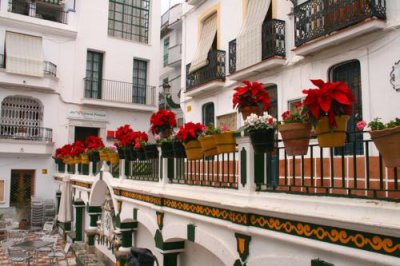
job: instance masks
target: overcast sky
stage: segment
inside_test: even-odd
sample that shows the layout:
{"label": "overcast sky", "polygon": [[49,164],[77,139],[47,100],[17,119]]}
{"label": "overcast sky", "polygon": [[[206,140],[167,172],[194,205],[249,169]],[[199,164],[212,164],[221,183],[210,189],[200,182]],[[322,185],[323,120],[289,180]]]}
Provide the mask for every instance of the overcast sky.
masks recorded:
{"label": "overcast sky", "polygon": [[174,4],[183,2],[183,0],[160,0],[161,2],[161,14],[162,14],[169,9],[169,6],[173,6]]}

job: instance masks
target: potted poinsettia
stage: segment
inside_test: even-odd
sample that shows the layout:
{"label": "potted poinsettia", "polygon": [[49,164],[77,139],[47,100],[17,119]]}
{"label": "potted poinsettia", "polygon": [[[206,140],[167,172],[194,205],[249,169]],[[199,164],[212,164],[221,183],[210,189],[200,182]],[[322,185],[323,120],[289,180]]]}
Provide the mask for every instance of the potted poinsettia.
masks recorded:
{"label": "potted poinsettia", "polygon": [[[86,149],[85,144],[78,140],[72,144],[70,155],[73,157],[74,163],[82,163],[81,155],[85,153]],[[85,163],[86,163],[85,159],[84,162]]]}
{"label": "potted poinsettia", "polygon": [[263,84],[258,82],[252,82],[245,80],[247,81],[243,81],[244,86],[239,87],[235,88],[235,92],[233,96],[233,108],[238,108],[239,112],[241,112],[244,120],[252,113],[254,113],[261,116],[263,112],[268,110],[271,104],[269,95]]}
{"label": "potted poinsettia", "polygon": [[157,112],[152,114],[152,115],[150,119],[151,127],[151,131],[154,135],[159,134],[161,138],[165,138],[169,137],[172,133],[173,128],[175,128],[177,124],[176,123],[176,117],[175,113],[165,109],[162,109]]}
{"label": "potted poinsettia", "polygon": [[303,155],[307,154],[310,136],[311,130],[311,125],[307,115],[303,113],[303,102],[295,103],[295,106],[292,110],[284,112],[282,115],[282,120],[278,126],[278,130],[281,134],[287,155],[291,156],[296,155]]}
{"label": "potted poinsettia", "polygon": [[218,153],[216,144],[215,139],[216,130],[213,124],[211,123],[207,126],[206,126],[201,136],[199,136],[198,140],[200,143],[203,150],[204,156],[208,157],[217,155]]}
{"label": "potted poinsettia", "polygon": [[376,146],[382,157],[387,167],[400,167],[400,118],[396,118],[392,120],[387,123],[383,123],[380,118],[376,118],[368,123],[368,127],[372,130],[369,133]]}
{"label": "potted poinsettia", "polygon": [[136,153],[134,153],[133,146],[134,139],[135,137],[133,129],[128,125],[127,124],[119,127],[116,132],[115,136],[118,141],[115,144],[116,147],[118,152],[119,158],[129,160],[129,161],[136,160]]}
{"label": "potted poinsettia", "polygon": [[258,114],[250,114],[244,122],[244,126],[245,132],[249,134],[251,142],[253,146],[255,153],[262,153],[269,152],[273,151],[275,144],[276,119],[271,116],[266,112],[261,116],[256,115]]}
{"label": "potted poinsettia", "polygon": [[72,145],[70,144],[65,144],[61,149],[60,156],[63,160],[63,163],[66,164],[72,164],[73,162],[73,160],[71,154]]}
{"label": "potted poinsettia", "polygon": [[214,137],[218,154],[235,152],[236,148],[236,143],[234,134],[235,132],[230,130],[225,126],[221,126],[220,128],[216,128]]}
{"label": "potted poinsettia", "polygon": [[65,164],[63,160],[65,155],[64,152],[63,147],[59,147],[61,148],[57,148],[54,156],[53,157],[54,160],[57,165],[58,169],[59,172],[63,172],[65,168]]}
{"label": "potted poinsettia", "polygon": [[324,147],[339,147],[344,146],[346,137],[347,123],[352,113],[352,108],[354,101],[354,97],[351,91],[345,83],[341,82],[325,82],[321,80],[311,80],[311,82],[319,88],[303,90],[303,93],[307,95],[304,101],[304,106],[303,110],[308,116],[312,125],[314,126],[316,135],[317,135],[319,146]]}
{"label": "potted poinsettia", "polygon": [[[147,133],[140,131],[134,131],[134,144],[133,146],[136,153],[138,159],[141,160],[146,160],[146,156],[144,148],[144,146],[147,146],[148,138],[148,137]],[[155,147],[157,151],[157,147]]]}
{"label": "potted poinsettia", "polygon": [[205,128],[204,124],[198,123],[188,122],[183,125],[179,130],[176,136],[177,139],[182,141],[185,148],[186,155],[188,160],[195,160],[202,159],[203,157],[203,151],[200,142],[198,141],[198,137],[202,134]]}
{"label": "potted poinsettia", "polygon": [[104,143],[103,143],[102,139],[96,136],[88,136],[85,141],[85,144],[88,150],[88,152],[89,160],[93,162],[103,161],[103,159],[106,159],[104,155],[101,159],[99,152],[100,148],[104,147]]}

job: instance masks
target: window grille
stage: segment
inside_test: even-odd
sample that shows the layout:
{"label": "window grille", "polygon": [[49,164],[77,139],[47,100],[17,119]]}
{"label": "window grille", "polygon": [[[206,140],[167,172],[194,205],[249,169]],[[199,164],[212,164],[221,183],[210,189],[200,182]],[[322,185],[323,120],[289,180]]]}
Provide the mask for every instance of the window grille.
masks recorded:
{"label": "window grille", "polygon": [[2,101],[1,108],[1,124],[4,125],[18,126],[35,127],[41,127],[43,119],[43,107],[40,101],[34,98],[25,96],[8,96]]}

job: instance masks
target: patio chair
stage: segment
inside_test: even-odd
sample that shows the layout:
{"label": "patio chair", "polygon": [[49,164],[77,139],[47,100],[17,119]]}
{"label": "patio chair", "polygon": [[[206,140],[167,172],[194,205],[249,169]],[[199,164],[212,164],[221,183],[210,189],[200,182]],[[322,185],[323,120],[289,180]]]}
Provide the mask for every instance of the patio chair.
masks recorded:
{"label": "patio chair", "polygon": [[56,249],[58,238],[60,236],[56,235],[49,235],[51,236],[46,235],[42,237],[41,240],[51,242],[53,243],[52,246],[48,246],[39,248],[35,250],[35,255],[36,263],[38,263],[38,258],[40,254],[41,253],[45,253],[47,254],[51,252]]}
{"label": "patio chair", "polygon": [[37,232],[35,232],[35,234],[40,236],[49,235],[53,232],[54,225],[55,225],[54,221],[48,221],[43,224],[43,229],[41,231]]}
{"label": "patio chair", "polygon": [[27,231],[25,230],[8,230],[7,233],[7,239],[14,240],[16,242],[21,242],[26,240],[27,236]]}
{"label": "patio chair", "polygon": [[66,243],[64,249],[65,250],[55,250],[49,253],[48,256],[51,262],[54,262],[54,259],[58,266],[58,262],[61,260],[65,260],[66,261],[66,265],[69,266],[68,262],[68,258],[67,256],[70,248],[72,244],[70,243]]}
{"label": "patio chair", "polygon": [[11,262],[11,265],[15,265],[17,263],[21,263],[29,265],[29,262],[32,257],[33,256],[30,256],[22,250],[23,249],[10,247],[7,249],[8,253],[8,257]]}

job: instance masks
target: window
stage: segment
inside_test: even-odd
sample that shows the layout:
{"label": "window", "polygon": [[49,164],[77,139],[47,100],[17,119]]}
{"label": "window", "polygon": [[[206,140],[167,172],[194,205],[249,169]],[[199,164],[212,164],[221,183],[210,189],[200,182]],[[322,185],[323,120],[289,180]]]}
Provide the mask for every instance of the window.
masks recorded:
{"label": "window", "polygon": [[25,96],[8,96],[2,101],[1,108],[1,125],[15,126],[38,127],[42,127],[43,113],[43,107],[40,101],[34,98]]}
{"label": "window", "polygon": [[99,136],[99,128],[85,127],[75,127],[75,135],[74,140],[76,141],[78,140],[84,142],[88,136]]}
{"label": "window", "polygon": [[147,62],[142,60],[134,59],[133,74],[132,98],[132,102],[135,103],[142,104],[146,104],[146,99],[147,77]]}
{"label": "window", "polygon": [[85,86],[85,97],[90,98],[101,99],[102,72],[103,58],[103,54],[98,52],[88,51],[87,54],[87,58]]}
{"label": "window", "polygon": [[330,70],[330,77],[331,81],[341,81],[345,83],[350,89],[355,97],[355,101],[353,105],[353,112],[351,117],[348,122],[348,126],[347,131],[351,134],[347,134],[347,143],[343,148],[339,148],[335,149],[335,154],[340,155],[342,154],[342,149],[344,149],[344,154],[354,154],[354,146],[357,154],[363,154],[363,133],[353,133],[357,131],[355,127],[357,121],[362,120],[362,104],[361,73],[360,64],[358,60],[353,60],[333,66]]}
{"label": "window", "polygon": [[169,48],[169,37],[166,37],[164,40],[163,61],[163,65],[164,67],[167,66],[168,62]]}
{"label": "window", "polygon": [[144,43],[148,43],[149,14],[150,4],[150,0],[110,0],[109,3],[108,34],[111,36],[119,37],[124,39],[136,41]]}
{"label": "window", "polygon": [[269,108],[268,113],[272,116],[276,118],[278,117],[278,112],[277,95],[277,87],[276,85],[273,85],[265,87],[268,92],[270,97],[271,105],[270,110]]}
{"label": "window", "polygon": [[202,110],[202,122],[204,125],[208,125],[211,124],[215,125],[214,116],[215,116],[214,107],[214,103],[210,102],[212,103],[207,103],[203,105]]}

